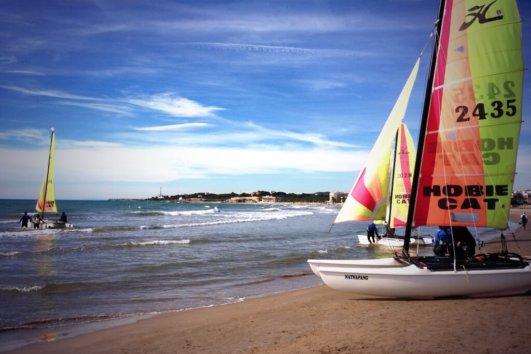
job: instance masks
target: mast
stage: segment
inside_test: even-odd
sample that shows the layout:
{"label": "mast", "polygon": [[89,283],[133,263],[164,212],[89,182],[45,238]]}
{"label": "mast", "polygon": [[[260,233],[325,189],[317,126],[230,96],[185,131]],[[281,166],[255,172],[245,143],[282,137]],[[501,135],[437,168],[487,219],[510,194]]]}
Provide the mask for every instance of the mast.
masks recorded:
{"label": "mast", "polygon": [[426,85],[425,96],[420,128],[413,176],[412,187],[406,224],[404,245],[402,253],[409,258],[409,249],[411,233],[412,232],[415,207],[420,176],[421,160],[424,148],[425,136],[429,114],[431,99],[431,95],[437,59],[437,54],[439,46],[439,42],[443,19],[446,2],[446,0],[440,0],[439,11],[435,35],[435,39],[432,52],[429,76]]}
{"label": "mast", "polygon": [[48,159],[46,176],[44,192],[42,213],[40,215],[41,220],[46,210],[46,202],[48,186],[49,171],[52,152],[52,147],[54,132],[54,128],[51,128],[51,134],[49,151],[49,155]]}
{"label": "mast", "polygon": [[392,202],[393,198],[394,186],[394,181],[396,170],[397,151],[400,128],[399,128],[396,133],[395,140],[395,145],[393,157],[393,162],[391,170],[391,174],[389,190],[388,197],[388,208],[386,217],[386,221],[388,225],[390,228],[393,203]]}

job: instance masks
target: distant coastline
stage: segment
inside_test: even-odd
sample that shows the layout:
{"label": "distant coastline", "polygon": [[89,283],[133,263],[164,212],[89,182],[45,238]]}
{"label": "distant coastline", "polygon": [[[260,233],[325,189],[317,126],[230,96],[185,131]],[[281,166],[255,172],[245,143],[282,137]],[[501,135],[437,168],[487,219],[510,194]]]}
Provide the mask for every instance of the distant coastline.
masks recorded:
{"label": "distant coastline", "polygon": [[268,204],[289,204],[293,203],[308,204],[335,204],[342,203],[346,197],[346,193],[338,192],[333,193],[329,192],[301,193],[302,194],[279,192],[271,192],[259,191],[251,193],[230,193],[218,194],[205,192],[201,193],[174,195],[171,196],[159,194],[159,195],[144,199],[123,199],[121,198],[109,199],[115,201],[127,201],[131,200],[142,201],[155,201],[168,202],[191,203],[220,203],[243,204],[255,204],[259,203]]}

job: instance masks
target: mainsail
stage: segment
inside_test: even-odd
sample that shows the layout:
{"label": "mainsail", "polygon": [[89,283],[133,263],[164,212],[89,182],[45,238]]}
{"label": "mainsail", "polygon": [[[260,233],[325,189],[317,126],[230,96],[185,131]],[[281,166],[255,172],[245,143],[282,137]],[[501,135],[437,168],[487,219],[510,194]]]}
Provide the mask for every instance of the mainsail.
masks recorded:
{"label": "mainsail", "polygon": [[418,185],[412,196],[414,227],[425,225],[475,226],[503,229],[507,227],[521,122],[523,66],[521,43],[520,18],[515,0],[467,1],[448,0],[445,4],[439,35],[439,45],[437,53],[429,106],[425,122],[426,129],[420,133],[418,166],[414,173],[419,176]]}
{"label": "mainsail", "polygon": [[390,158],[394,139],[405,114],[414,82],[418,72],[420,60],[418,59],[413,69],[408,78],[404,87],[370,153],[367,160],[351,190],[342,208],[335,219],[335,223],[349,221],[364,221],[373,220],[382,222],[386,219],[386,215],[388,203],[390,172]]}
{"label": "mainsail", "polygon": [[36,211],[40,213],[57,213],[57,209],[55,201],[54,188],[54,172],[55,138],[54,129],[52,129],[51,134],[50,146],[48,160],[46,175],[45,176],[42,183],[39,198],[36,207]]}

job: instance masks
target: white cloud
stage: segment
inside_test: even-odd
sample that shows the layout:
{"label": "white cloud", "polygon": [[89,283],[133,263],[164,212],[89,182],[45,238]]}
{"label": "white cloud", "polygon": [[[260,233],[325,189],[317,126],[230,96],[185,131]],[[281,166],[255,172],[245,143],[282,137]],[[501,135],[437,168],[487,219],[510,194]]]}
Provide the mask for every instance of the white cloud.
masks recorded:
{"label": "white cloud", "polygon": [[74,106],[86,108],[96,110],[108,112],[115,113],[126,116],[132,116],[131,108],[120,105],[115,104],[93,103],[95,102],[90,103],[80,102],[60,101],[59,104],[70,106]]}
{"label": "white cloud", "polygon": [[50,139],[48,133],[42,130],[38,129],[30,128],[26,128],[26,129],[2,131],[0,131],[0,140],[10,140],[14,139],[15,140],[27,142],[40,145],[45,144],[49,144]]}
{"label": "white cloud", "polygon": [[199,103],[189,99],[181,97],[173,97],[171,93],[165,93],[161,94],[155,95],[147,99],[130,99],[129,103],[139,106],[159,111],[178,117],[206,117],[213,116],[215,111],[224,110],[223,108],[212,106],[204,106]]}
{"label": "white cloud", "polygon": [[[194,178],[206,178],[216,175],[240,175],[262,173],[270,174],[285,171],[318,172],[346,172],[361,167],[368,153],[362,151],[346,151],[331,149],[294,149],[288,150],[270,147],[250,148],[188,147],[149,147],[145,148],[117,147],[98,147],[94,148],[72,148],[56,150],[56,180],[58,176],[66,184],[126,182],[159,183]],[[38,184],[44,172],[47,151],[43,149],[38,151],[0,148],[0,163],[6,168],[0,178],[1,183],[32,180]],[[42,161],[42,163],[28,163],[28,161]]]}
{"label": "white cloud", "polygon": [[352,148],[355,146],[350,144],[328,140],[323,135],[314,133],[299,133],[287,131],[286,130],[278,131],[262,127],[254,123],[250,122],[246,124],[247,126],[260,133],[260,136],[264,141],[266,138],[271,139],[287,139],[304,142],[310,143],[314,144],[318,146],[329,147],[345,147]]}
{"label": "white cloud", "polygon": [[80,100],[87,100],[100,101],[100,99],[95,98],[91,97],[76,95],[61,91],[57,90],[35,89],[30,89],[22,87],[16,86],[12,86],[0,85],[0,87],[9,90],[29,95],[38,96],[43,96],[47,97],[67,99]]}
{"label": "white cloud", "polygon": [[288,46],[260,45],[249,43],[205,42],[193,42],[188,44],[235,51],[239,52],[260,53],[289,54],[294,54],[312,57],[317,57],[321,58],[328,57],[359,57],[372,56],[377,54],[367,51],[356,50],[358,51],[335,49],[311,48]]}
{"label": "white cloud", "polygon": [[212,125],[208,123],[182,123],[184,124],[179,124],[167,125],[157,126],[143,127],[135,128],[135,130],[140,131],[169,131],[184,130],[192,128],[201,128],[206,127]]}

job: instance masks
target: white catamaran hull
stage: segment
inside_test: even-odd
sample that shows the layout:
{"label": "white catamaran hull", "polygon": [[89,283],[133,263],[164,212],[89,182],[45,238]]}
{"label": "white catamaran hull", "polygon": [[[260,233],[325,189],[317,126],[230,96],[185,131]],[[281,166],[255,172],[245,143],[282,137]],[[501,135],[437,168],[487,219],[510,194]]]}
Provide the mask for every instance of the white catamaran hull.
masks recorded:
{"label": "white catamaran hull", "polygon": [[[404,238],[386,237],[384,236],[379,239],[377,237],[375,244],[381,246],[392,248],[399,248],[403,247],[404,242]],[[421,236],[418,238],[412,238],[409,243],[413,245],[428,246],[433,246],[434,242],[433,237],[429,236]],[[368,239],[367,235],[357,234],[358,243],[361,245],[367,245],[371,244]]]}
{"label": "white catamaran hull", "polygon": [[45,220],[45,222],[41,223],[40,228],[45,229],[69,229],[73,228],[73,224],[67,223],[62,223],[53,221],[49,221]]}
{"label": "white catamaran hull", "polygon": [[432,270],[425,268],[421,268],[414,264],[409,264],[400,262],[394,258],[385,258],[372,260],[307,260],[313,272],[322,279],[326,285],[336,290],[353,292],[358,294],[394,298],[419,298],[458,297],[462,296],[475,297],[520,295],[531,291],[531,265],[520,268],[502,269],[454,270]]}

